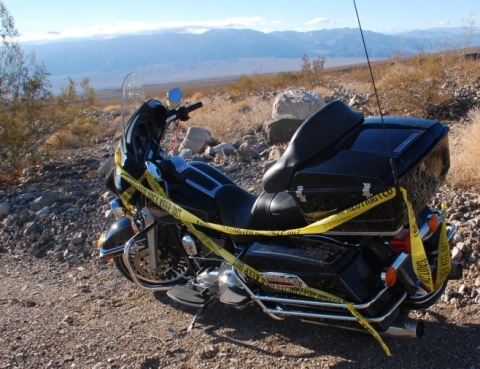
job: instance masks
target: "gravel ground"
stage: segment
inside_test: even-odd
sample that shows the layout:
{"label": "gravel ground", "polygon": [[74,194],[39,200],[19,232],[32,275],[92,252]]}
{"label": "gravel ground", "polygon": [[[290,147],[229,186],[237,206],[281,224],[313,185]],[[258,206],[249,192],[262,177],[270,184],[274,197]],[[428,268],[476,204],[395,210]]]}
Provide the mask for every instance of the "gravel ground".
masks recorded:
{"label": "gravel ground", "polygon": [[[422,339],[384,338],[394,356],[388,358],[374,338],[364,333],[345,331],[291,320],[275,321],[264,314],[255,306],[241,311],[219,304],[208,307],[192,332],[186,331],[197,310],[178,305],[161,293],[154,293],[141,290],[121,277],[112,264],[99,259],[95,241],[109,221],[104,218],[108,197],[101,178],[96,175],[103,154],[112,153],[112,144],[104,143],[94,149],[76,152],[74,157],[24,171],[19,183],[1,187],[0,194],[0,358],[0,368],[243,368],[464,368],[469,369],[480,368],[480,268],[478,228],[480,216],[480,197],[477,191],[444,187],[439,195],[450,203],[449,217],[459,225],[455,256],[465,267],[463,279],[449,282],[446,293],[435,306],[425,311],[412,312],[411,316],[425,321],[426,331]],[[231,175],[246,188],[258,187],[258,165],[240,164],[240,168]],[[51,200],[46,205],[39,200],[48,196]]]}

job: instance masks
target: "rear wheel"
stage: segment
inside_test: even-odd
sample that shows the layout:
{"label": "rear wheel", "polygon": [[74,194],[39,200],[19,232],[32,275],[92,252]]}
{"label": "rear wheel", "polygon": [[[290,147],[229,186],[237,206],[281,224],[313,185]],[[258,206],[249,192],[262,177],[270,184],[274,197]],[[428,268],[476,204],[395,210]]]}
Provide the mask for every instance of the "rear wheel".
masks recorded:
{"label": "rear wheel", "polygon": [[421,309],[426,309],[430,307],[441,297],[445,290],[449,281],[447,279],[440,288],[435,291],[420,297],[407,297],[402,306],[408,309],[416,310]]}

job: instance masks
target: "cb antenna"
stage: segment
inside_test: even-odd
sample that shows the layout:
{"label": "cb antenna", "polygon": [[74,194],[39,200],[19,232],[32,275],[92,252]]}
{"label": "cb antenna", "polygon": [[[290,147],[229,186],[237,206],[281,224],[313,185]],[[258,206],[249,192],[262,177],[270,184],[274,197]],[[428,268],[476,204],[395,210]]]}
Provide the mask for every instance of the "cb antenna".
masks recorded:
{"label": "cb antenna", "polygon": [[358,11],[355,0],[353,2],[356,14],[360,32],[363,45],[372,82],[376,101],[385,136],[385,139],[391,167],[395,185],[397,188],[397,194],[399,189],[398,172],[396,166],[391,153],[391,148],[390,141],[388,136],[380,102],[379,96],[377,90],[370,60],[367,49],[362,28]]}

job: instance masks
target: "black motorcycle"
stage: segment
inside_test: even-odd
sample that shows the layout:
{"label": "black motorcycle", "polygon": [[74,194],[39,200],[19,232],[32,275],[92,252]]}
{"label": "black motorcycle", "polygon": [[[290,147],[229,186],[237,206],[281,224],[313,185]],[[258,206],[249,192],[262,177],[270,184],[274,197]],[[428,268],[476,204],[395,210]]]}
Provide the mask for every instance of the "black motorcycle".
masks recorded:
{"label": "black motorcycle", "polygon": [[374,335],[389,353],[380,336],[384,333],[417,336],[423,335],[423,323],[405,317],[410,309],[429,308],[443,293],[448,280],[461,277],[461,266],[451,262],[449,241],[455,233],[454,225],[446,222],[444,210],[427,206],[444,180],[450,165],[447,127],[438,121],[401,117],[367,117],[340,101],[333,101],[306,119],[292,138],[284,154],[265,174],[262,180],[264,191],[258,195],[247,192],[211,165],[168,155],[162,146],[167,129],[189,118],[189,114],[203,104],[179,106],[183,93],[178,89],[169,90],[167,106],[154,99],[145,101],[143,89],[133,73],[124,80],[122,96],[124,134],[115,154],[115,166],[106,184],[118,197],[109,205],[117,221],[100,237],[99,246],[101,258],[111,259],[122,274],[142,288],[154,291],[165,291],[170,298],[185,305],[202,309],[215,300],[242,309],[255,302],[273,319],[295,317],[307,321],[353,329],[364,328]]}

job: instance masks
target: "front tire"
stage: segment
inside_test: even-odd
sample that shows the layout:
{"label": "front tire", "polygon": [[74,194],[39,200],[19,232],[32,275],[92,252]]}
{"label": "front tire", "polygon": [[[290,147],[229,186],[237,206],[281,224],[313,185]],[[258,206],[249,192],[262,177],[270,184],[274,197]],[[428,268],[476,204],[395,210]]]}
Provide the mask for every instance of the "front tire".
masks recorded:
{"label": "front tire", "polygon": [[[175,243],[174,235],[169,232],[170,235],[163,234],[162,240],[158,243],[158,267],[156,271],[152,271],[150,267],[150,256],[146,238],[136,240],[130,249],[128,257],[128,261],[136,278],[143,284],[154,287],[169,286],[185,282],[185,280],[194,274],[193,268],[187,256],[179,254],[175,249]],[[114,265],[125,278],[132,282],[134,281],[125,262],[125,255],[120,255],[113,259]]]}

